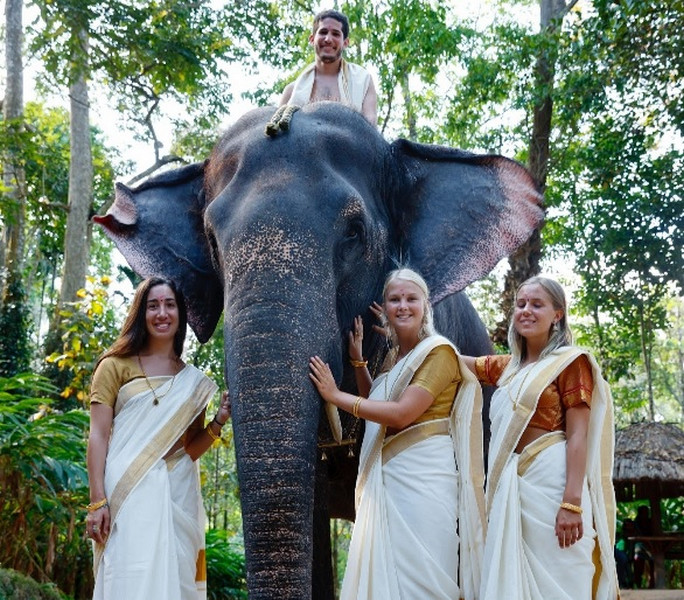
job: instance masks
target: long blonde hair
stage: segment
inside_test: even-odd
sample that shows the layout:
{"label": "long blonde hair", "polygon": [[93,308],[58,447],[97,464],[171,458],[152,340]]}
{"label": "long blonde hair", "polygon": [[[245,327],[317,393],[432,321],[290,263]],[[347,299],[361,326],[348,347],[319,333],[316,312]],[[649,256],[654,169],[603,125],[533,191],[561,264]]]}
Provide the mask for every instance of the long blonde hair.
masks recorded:
{"label": "long blonde hair", "polygon": [[[563,287],[556,281],[547,277],[533,276],[522,283],[516,291],[516,298],[521,289],[528,285],[537,284],[547,292],[551,300],[554,310],[562,310],[562,315],[558,322],[550,328],[548,341],[539,358],[543,358],[559,347],[572,344],[572,334],[567,321],[567,303]],[[519,367],[526,357],[527,350],[525,338],[518,333],[515,328],[513,314],[510,320],[508,332],[508,342],[511,355],[511,363],[513,367]]]}

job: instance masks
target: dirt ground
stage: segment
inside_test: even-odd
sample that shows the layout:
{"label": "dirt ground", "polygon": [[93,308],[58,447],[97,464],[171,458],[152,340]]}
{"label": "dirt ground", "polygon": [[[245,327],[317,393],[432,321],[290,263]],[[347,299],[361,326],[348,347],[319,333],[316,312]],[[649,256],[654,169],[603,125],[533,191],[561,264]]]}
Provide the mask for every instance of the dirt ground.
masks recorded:
{"label": "dirt ground", "polygon": [[684,600],[684,590],[635,590],[624,589],[620,590],[620,600]]}

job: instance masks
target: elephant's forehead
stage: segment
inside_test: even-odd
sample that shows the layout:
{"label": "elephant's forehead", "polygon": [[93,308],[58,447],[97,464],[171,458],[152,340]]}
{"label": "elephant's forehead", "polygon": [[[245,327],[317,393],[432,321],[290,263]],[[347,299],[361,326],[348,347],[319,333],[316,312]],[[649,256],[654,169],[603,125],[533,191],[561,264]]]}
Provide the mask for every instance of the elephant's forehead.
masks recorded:
{"label": "elephant's forehead", "polygon": [[218,145],[215,157],[219,161],[234,160],[233,156],[240,156],[240,161],[248,161],[261,166],[279,157],[285,158],[296,168],[301,166],[309,169],[319,162],[331,161],[335,163],[346,163],[351,162],[367,164],[369,160],[376,158],[386,150],[387,143],[379,134],[360,114],[337,103],[324,104],[316,103],[303,108],[294,115],[287,131],[283,131],[274,136],[264,135],[265,113],[260,113],[261,119],[247,120],[239,126],[227,131]]}
{"label": "elephant's forehead", "polygon": [[305,230],[291,230],[277,224],[258,223],[252,226],[233,242],[227,256],[227,267],[229,273],[238,274],[247,270],[251,272],[262,272],[266,271],[284,276],[297,276],[303,265],[310,265],[315,258],[315,241],[310,233]]}

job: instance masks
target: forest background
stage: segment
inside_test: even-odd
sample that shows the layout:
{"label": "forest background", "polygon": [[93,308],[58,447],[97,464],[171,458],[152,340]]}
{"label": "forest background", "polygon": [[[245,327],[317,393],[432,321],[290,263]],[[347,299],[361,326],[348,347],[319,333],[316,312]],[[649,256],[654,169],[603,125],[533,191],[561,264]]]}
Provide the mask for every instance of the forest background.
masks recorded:
{"label": "forest background", "polygon": [[[205,159],[222,130],[250,107],[276,103],[281,90],[313,57],[307,40],[313,15],[321,8],[337,7],[351,18],[351,42],[346,58],[367,66],[374,75],[379,98],[379,128],[383,136],[504,154],[527,165],[544,192],[547,220],[526,246],[468,291],[501,350],[505,350],[505,324],[516,284],[540,270],[558,278],[571,292],[571,321],[577,341],[596,354],[613,389],[618,428],[639,420],[684,423],[683,167],[684,153],[684,0],[497,0],[474,2],[415,0],[348,1],[321,5],[305,1],[107,0],[5,0],[3,117],[0,126],[1,205],[0,292],[0,566],[21,572],[43,583],[39,593],[86,599],[91,590],[90,549],[82,527],[88,500],[85,449],[89,377],[96,357],[114,340],[137,279],[90,219],[111,205],[115,180],[133,183],[160,169]],[[213,598],[244,597],[239,494],[229,431],[202,460],[203,486],[208,516],[209,595]],[[220,327],[206,346],[190,339],[185,357],[223,385]],[[350,524],[332,522],[336,567],[343,573]],[[682,499],[663,500],[664,526],[684,530]],[[19,574],[2,570],[0,587],[18,585]],[[620,505],[619,519],[635,514],[634,505]]]}

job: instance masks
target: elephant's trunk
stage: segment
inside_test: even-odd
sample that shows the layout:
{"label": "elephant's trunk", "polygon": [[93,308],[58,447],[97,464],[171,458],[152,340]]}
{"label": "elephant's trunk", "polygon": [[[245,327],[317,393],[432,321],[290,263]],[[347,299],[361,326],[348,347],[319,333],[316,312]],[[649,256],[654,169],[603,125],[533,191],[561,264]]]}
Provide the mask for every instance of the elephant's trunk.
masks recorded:
{"label": "elephant's trunk", "polygon": [[323,292],[320,279],[316,286],[290,283],[290,289],[257,290],[240,285],[232,287],[227,295],[225,330],[226,372],[233,404],[233,422],[241,499],[249,598],[269,600],[276,598],[299,600],[311,597],[315,473],[317,456],[317,435],[322,403],[308,376],[308,358],[315,353],[329,359],[340,350],[333,307],[329,304],[335,293]]}

